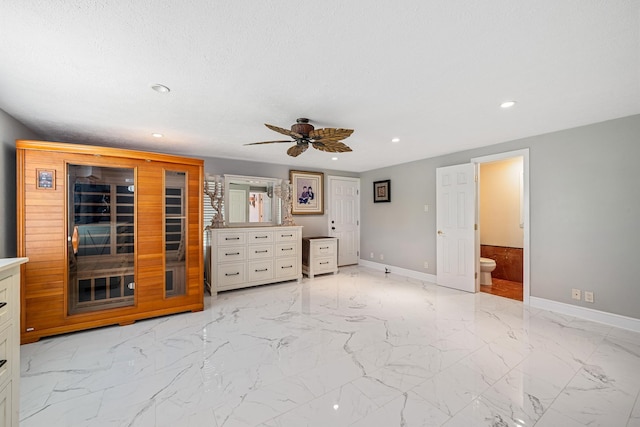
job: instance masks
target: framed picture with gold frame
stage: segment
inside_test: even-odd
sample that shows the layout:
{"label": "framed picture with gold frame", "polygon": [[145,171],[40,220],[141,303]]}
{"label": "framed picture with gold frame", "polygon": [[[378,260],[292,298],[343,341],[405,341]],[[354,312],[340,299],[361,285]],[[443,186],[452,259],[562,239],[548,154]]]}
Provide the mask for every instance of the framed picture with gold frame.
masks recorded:
{"label": "framed picture with gold frame", "polygon": [[55,176],[55,170],[51,169],[36,169],[36,188],[38,189],[51,190],[55,190],[56,183]]}
{"label": "framed picture with gold frame", "polygon": [[324,207],[323,203],[324,197],[324,174],[320,172],[311,172],[294,170],[290,170],[290,181],[292,185],[292,193],[293,197],[292,210],[292,214],[297,215],[324,215]]}

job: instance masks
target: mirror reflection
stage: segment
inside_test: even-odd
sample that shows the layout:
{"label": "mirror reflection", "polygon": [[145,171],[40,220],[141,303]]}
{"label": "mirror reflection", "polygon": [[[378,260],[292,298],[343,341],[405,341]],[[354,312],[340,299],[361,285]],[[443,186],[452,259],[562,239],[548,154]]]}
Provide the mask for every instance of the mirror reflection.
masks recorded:
{"label": "mirror reflection", "polygon": [[272,178],[238,176],[236,175],[225,175],[225,191],[226,203],[225,201],[227,224],[231,226],[262,225],[263,226],[276,225],[277,223],[280,206],[280,201],[274,194],[274,189],[279,180]]}

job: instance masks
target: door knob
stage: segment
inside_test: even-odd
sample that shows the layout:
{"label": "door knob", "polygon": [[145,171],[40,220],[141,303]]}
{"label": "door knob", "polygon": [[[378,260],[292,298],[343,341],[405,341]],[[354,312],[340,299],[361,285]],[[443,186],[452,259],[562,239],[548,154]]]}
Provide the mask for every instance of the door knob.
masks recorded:
{"label": "door knob", "polygon": [[332,230],[335,230],[335,227],[331,227]]}
{"label": "door knob", "polygon": [[440,230],[438,230],[437,233],[439,235],[444,235],[444,232]]}

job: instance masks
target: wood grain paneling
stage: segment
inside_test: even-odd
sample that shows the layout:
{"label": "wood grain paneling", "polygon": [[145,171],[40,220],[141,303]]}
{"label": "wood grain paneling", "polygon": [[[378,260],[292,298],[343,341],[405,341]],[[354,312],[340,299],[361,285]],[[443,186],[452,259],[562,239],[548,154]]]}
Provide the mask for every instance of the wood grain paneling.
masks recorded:
{"label": "wood grain paneling", "polygon": [[[42,337],[112,324],[127,324],[141,319],[185,311],[203,310],[202,203],[204,173],[203,160],[163,154],[83,145],[34,141],[17,141],[17,214],[18,256],[30,257],[30,261],[24,268],[21,291],[22,306],[21,321],[21,339],[23,343],[35,341]],[[68,314],[68,269],[67,190],[67,164],[100,166],[114,168],[133,168],[135,177],[135,233],[134,237],[135,257],[135,303],[132,307],[111,308],[90,313]],[[185,171],[187,179],[187,245],[186,249],[187,281],[185,295],[165,298],[164,245],[164,189],[162,185],[165,170]],[[55,189],[36,189],[37,169],[55,170]]]}

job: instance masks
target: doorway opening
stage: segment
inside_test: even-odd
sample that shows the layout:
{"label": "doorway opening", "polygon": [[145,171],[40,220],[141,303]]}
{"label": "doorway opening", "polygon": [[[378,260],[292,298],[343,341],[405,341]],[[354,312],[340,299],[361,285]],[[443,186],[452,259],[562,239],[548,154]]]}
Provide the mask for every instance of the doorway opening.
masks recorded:
{"label": "doorway opening", "polygon": [[479,230],[476,236],[476,252],[478,256],[477,263],[479,270],[477,289],[484,292],[522,301],[528,304],[530,291],[529,284],[529,206],[528,149],[471,159],[478,167],[478,195],[477,222]]}

